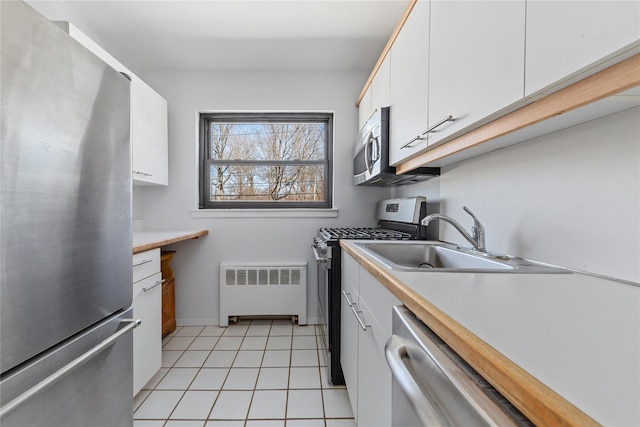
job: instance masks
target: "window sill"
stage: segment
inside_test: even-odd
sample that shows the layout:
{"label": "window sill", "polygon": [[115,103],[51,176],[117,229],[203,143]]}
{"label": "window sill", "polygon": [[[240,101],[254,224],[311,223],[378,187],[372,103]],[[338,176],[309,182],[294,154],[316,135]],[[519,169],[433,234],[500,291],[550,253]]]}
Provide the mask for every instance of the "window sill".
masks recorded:
{"label": "window sill", "polygon": [[337,218],[339,209],[333,208],[331,209],[200,209],[191,211],[191,218]]}

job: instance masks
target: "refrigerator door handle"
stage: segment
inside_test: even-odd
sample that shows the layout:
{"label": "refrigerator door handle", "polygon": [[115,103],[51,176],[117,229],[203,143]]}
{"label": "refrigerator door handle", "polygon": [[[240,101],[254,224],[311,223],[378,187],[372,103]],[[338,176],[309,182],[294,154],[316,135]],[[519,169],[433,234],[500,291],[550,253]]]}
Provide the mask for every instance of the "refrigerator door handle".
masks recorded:
{"label": "refrigerator door handle", "polygon": [[51,375],[41,381],[0,408],[0,421],[36,395],[44,391],[99,354],[115,343],[120,337],[128,333],[141,324],[141,319],[123,319],[121,323],[128,323],[126,326],[116,332],[88,351],[61,368]]}

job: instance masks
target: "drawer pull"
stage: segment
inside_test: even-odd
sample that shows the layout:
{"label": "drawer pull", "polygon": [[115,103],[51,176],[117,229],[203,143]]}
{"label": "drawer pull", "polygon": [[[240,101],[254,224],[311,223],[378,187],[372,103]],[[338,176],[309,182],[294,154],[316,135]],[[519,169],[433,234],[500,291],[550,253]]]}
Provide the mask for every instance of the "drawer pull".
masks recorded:
{"label": "drawer pull", "polygon": [[134,268],[151,262],[154,260],[150,259],[147,259],[149,260],[142,260],[141,262],[134,264],[133,265]]}
{"label": "drawer pull", "polygon": [[362,330],[366,331],[367,329],[371,327],[371,325],[369,324],[365,324],[363,319],[362,318],[362,310],[356,310],[356,308],[352,306],[351,305],[351,310],[352,310]]}
{"label": "drawer pull", "polygon": [[161,279],[163,280],[158,281],[153,285],[147,288],[143,288],[143,291],[146,292],[156,287],[165,282],[165,279]]}
{"label": "drawer pull", "polygon": [[351,293],[348,293],[343,290],[342,292],[345,299],[349,307],[353,307],[354,303],[352,302],[350,298],[351,298]]}
{"label": "drawer pull", "polygon": [[436,128],[449,121],[455,121],[455,118],[451,115],[450,115],[445,118],[441,120],[434,125],[430,127],[419,135],[414,138],[406,144],[401,147],[401,149],[408,148],[412,148],[410,145],[416,141],[425,139],[424,136],[428,133],[434,132]]}
{"label": "drawer pull", "polygon": [[152,174],[138,171],[133,171],[133,174],[138,175],[140,175],[148,177],[152,176]]}

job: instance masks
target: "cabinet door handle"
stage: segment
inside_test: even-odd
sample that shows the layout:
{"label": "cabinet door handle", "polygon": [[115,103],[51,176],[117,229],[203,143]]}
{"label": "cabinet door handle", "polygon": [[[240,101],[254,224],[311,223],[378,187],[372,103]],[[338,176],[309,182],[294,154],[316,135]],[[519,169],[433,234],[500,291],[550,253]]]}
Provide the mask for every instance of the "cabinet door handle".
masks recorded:
{"label": "cabinet door handle", "polygon": [[434,125],[430,127],[407,143],[401,147],[401,149],[408,148],[412,148],[410,145],[419,140],[425,140],[424,136],[428,133],[434,132],[436,128],[449,121],[455,121],[455,118],[451,115],[450,115],[445,118],[441,120]]}
{"label": "cabinet door handle", "polygon": [[351,310],[352,310],[361,328],[365,331],[369,328],[372,326],[369,324],[365,324],[363,319],[362,318],[362,310],[358,310],[353,306],[351,306]]}
{"label": "cabinet door handle", "polygon": [[138,171],[133,171],[132,170],[133,174],[146,176],[148,177],[152,176],[152,174]]}
{"label": "cabinet door handle", "polygon": [[165,279],[161,279],[163,280],[158,281],[153,285],[147,288],[143,288],[143,291],[146,292],[156,287],[165,282]]}
{"label": "cabinet door handle", "polygon": [[408,148],[412,148],[411,145],[412,144],[417,141],[419,140],[421,141],[425,139],[424,136],[423,138],[424,133],[422,134],[417,136],[401,147],[400,147],[401,149]]}
{"label": "cabinet door handle", "polygon": [[134,268],[151,262],[154,260],[150,259],[147,259],[149,260],[142,260],[141,262],[134,264],[133,265]]}
{"label": "cabinet door handle", "polygon": [[354,303],[350,300],[351,294],[352,293],[348,293],[343,290],[342,293],[345,299],[346,300],[349,307],[353,307]]}
{"label": "cabinet door handle", "polygon": [[449,121],[455,121],[455,118],[451,115],[449,115],[432,126],[427,129],[423,134],[434,132],[436,128]]}

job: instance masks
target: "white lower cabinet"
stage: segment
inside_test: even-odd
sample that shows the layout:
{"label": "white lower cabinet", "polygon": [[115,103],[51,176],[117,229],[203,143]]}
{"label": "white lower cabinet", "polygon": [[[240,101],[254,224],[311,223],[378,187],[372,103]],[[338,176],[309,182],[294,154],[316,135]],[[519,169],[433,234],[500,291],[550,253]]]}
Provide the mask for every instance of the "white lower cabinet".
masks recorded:
{"label": "white lower cabinet", "polygon": [[161,356],[162,336],[161,332],[162,316],[161,298],[162,294],[162,278],[160,268],[160,248],[134,255],[133,260],[133,314],[136,319],[140,319],[142,323],[134,330],[133,341],[133,395],[135,396],[160,368],[161,364]]}
{"label": "white lower cabinet", "polygon": [[[386,342],[391,335],[391,323],[392,307],[401,303],[398,299],[350,256],[343,254],[343,291],[348,294],[342,298],[341,363],[357,426],[362,427],[391,426],[391,399],[392,377],[385,358],[384,349]],[[354,284],[349,278],[358,277],[358,283]],[[347,299],[352,302],[352,307],[348,306]]]}
{"label": "white lower cabinet", "polygon": [[[357,299],[358,295],[353,283],[346,279],[344,272],[346,263],[343,269],[341,307],[341,323],[340,360],[351,405],[356,421],[358,418],[358,355],[358,344],[359,326],[357,320],[354,315],[352,309],[353,304],[357,304]],[[346,260],[351,260],[355,265],[355,269],[354,273],[356,278],[358,277],[358,264],[350,257],[345,257]]]}

